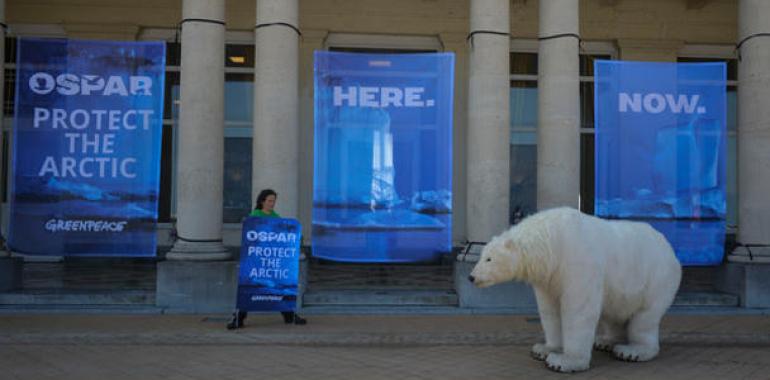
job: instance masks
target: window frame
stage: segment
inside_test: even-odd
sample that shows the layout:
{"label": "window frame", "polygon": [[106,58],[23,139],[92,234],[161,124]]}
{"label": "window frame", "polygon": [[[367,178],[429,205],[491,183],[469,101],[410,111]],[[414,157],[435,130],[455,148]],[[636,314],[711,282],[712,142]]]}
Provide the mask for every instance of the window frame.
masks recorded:
{"label": "window frame", "polygon": [[[578,54],[578,59],[584,55],[607,55],[610,59],[617,60],[620,52],[615,43],[608,41],[581,41]],[[510,54],[519,53],[539,53],[539,41],[535,39],[511,39],[509,52]],[[580,178],[581,182],[579,197],[580,208],[582,209],[584,205],[583,197],[584,187],[589,185],[586,181],[594,177],[593,169],[581,164]],[[581,117],[581,121],[578,144],[580,144],[580,159],[581,163],[587,162],[583,154],[588,154],[582,150],[584,138],[588,137],[592,142],[595,131],[594,127],[583,127]],[[539,75],[539,69],[537,74],[513,74],[509,73],[509,81],[516,81],[533,82],[537,83]],[[533,133],[537,134],[537,127],[525,127],[511,126],[510,133]],[[579,75],[579,84],[590,83],[594,83],[594,76]],[[579,99],[578,101],[589,101],[593,103],[593,97],[590,99]],[[589,162],[593,162],[592,158]]]}
{"label": "window frame", "polygon": [[421,51],[430,50],[438,52],[446,51],[439,37],[434,35],[396,35],[378,34],[330,32],[323,41],[323,50],[329,50],[336,48],[384,49],[405,50],[417,50]]}
{"label": "window frame", "polygon": [[[177,192],[178,182],[177,178],[178,164],[178,119],[173,116],[177,113],[172,110],[168,118],[164,113],[163,126],[170,126],[172,131],[172,149],[170,209],[169,222],[173,223],[176,219],[177,207]],[[223,138],[253,138],[253,119],[250,123],[243,121],[232,121],[224,120]],[[181,32],[176,29],[154,28],[146,28],[140,33],[137,40],[161,40],[168,43],[179,42]],[[225,31],[225,45],[255,45],[254,33],[250,31],[229,30]],[[254,66],[246,67],[229,67],[225,65],[223,74],[226,78],[227,74],[249,74],[253,77],[252,84],[255,78]],[[181,74],[181,65],[166,65],[166,74],[173,72]],[[240,222],[226,222],[222,220],[223,228],[230,228],[236,226],[240,226]],[[178,99],[172,99],[173,103],[178,104]],[[171,93],[165,96],[173,96]]]}
{"label": "window frame", "polygon": [[[719,59],[740,61],[734,45],[708,44],[686,44],[681,47],[677,53],[677,62],[680,58],[720,60]],[[726,234],[736,234],[739,228],[738,224],[739,212],[740,195],[738,187],[740,182],[736,179],[735,186],[736,201],[733,206],[735,214],[735,224],[725,224]],[[732,138],[736,140],[736,148],[737,146],[737,141],[739,124],[734,130],[727,129],[728,139]],[[736,93],[739,85],[738,76],[734,79],[728,79],[726,82],[726,87],[736,87]],[[739,164],[737,154],[735,158],[736,166],[736,171]],[[738,105],[739,100],[736,95],[736,114]],[[736,70],[740,69],[739,64]],[[737,179],[737,171],[735,175]]]}

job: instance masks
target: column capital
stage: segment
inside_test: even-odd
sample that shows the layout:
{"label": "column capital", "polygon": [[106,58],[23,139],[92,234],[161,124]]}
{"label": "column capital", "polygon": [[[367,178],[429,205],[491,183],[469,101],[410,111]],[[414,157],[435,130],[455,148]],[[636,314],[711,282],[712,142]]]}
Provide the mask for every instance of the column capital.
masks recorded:
{"label": "column capital", "polygon": [[510,33],[510,5],[509,0],[470,0],[470,32],[482,30],[506,33]]}
{"label": "column capital", "polygon": [[257,24],[266,23],[272,23],[281,22],[290,24],[298,27],[299,5],[297,0],[256,0],[256,20]]}
{"label": "column capital", "polygon": [[739,245],[727,256],[727,260],[731,262],[749,263],[756,264],[770,264],[770,246],[765,245],[763,246],[753,246]]}
{"label": "column capital", "polygon": [[579,0],[539,0],[539,14],[538,37],[549,37],[562,34],[579,34]]}
{"label": "column capital", "polygon": [[183,0],[182,5],[182,19],[207,19],[220,21],[224,22],[225,18],[225,0]]}
{"label": "column capital", "polygon": [[770,32],[770,2],[763,0],[740,0],[738,3],[738,37],[739,41],[747,37],[757,33],[766,33]]}
{"label": "column capital", "polygon": [[215,242],[190,242],[179,240],[174,245],[172,250],[167,253],[166,257],[168,260],[185,261],[217,261],[228,260],[232,257],[223,245],[221,241]]}

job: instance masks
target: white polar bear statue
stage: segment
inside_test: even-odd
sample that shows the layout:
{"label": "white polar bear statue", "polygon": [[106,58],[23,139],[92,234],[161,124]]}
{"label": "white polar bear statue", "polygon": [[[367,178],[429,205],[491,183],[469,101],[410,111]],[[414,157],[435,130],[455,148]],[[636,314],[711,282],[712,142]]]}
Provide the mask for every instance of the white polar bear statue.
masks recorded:
{"label": "white polar bear statue", "polygon": [[659,323],[674,298],[681,280],[681,266],[666,238],[646,223],[627,221],[608,221],[568,208],[556,208],[532,215],[502,234],[493,238],[485,247],[469,278],[476,286],[484,287],[511,280],[523,281],[533,286],[546,343],[534,344],[531,354],[536,359],[545,361],[548,368],[562,373],[588,370],[593,347],[603,351],[611,351],[616,358],[627,361],[649,361],[659,353]]}

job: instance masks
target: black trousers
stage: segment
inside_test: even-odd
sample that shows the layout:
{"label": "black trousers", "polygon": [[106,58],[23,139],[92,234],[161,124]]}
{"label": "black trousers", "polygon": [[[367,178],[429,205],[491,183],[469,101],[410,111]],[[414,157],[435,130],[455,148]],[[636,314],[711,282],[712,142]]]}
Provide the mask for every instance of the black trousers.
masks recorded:
{"label": "black trousers", "polygon": [[[296,313],[292,311],[287,311],[289,312],[281,312],[282,315],[285,323],[290,323],[294,322],[296,317]],[[237,325],[242,327],[244,321],[248,315],[246,311],[238,311],[237,319],[238,321]]]}

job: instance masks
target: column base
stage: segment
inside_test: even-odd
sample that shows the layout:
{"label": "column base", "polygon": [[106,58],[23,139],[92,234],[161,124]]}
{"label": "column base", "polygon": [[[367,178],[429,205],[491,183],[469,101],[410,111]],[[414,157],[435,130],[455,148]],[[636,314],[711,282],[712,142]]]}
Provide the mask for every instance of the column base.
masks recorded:
{"label": "column base", "polygon": [[297,302],[297,310],[299,310],[303,307],[304,297],[304,293],[306,292],[308,284],[308,271],[309,263],[308,256],[304,251],[306,250],[301,248],[302,252],[300,256],[299,267],[298,279]]}
{"label": "column base", "polygon": [[715,286],[717,290],[727,293],[737,295],[740,299],[740,306],[747,308],[770,308],[770,292],[766,291],[770,288],[770,264],[753,264],[733,262],[728,262],[719,267],[716,276]]}
{"label": "column base", "polygon": [[23,261],[21,258],[7,256],[3,257],[0,257],[0,292],[4,291],[8,291],[21,288],[22,287],[23,265]]}
{"label": "column base", "polygon": [[770,246],[738,246],[732,253],[727,256],[727,260],[730,262],[741,263],[747,263],[770,264]]}
{"label": "column base", "polygon": [[166,255],[167,260],[182,261],[222,261],[231,259],[231,255],[221,242],[192,242],[181,240],[177,240],[173,247]]}
{"label": "column base", "polygon": [[238,277],[238,263],[234,261],[162,261],[157,264],[156,305],[177,312],[188,312],[192,313],[207,312],[228,313],[233,311],[235,307]]}
{"label": "column base", "polygon": [[521,282],[509,282],[488,288],[478,288],[469,281],[468,277],[478,261],[479,256],[472,254],[459,254],[454,265],[454,285],[458,296],[459,306],[462,308],[502,308],[535,309],[537,306],[533,289],[528,284]]}

